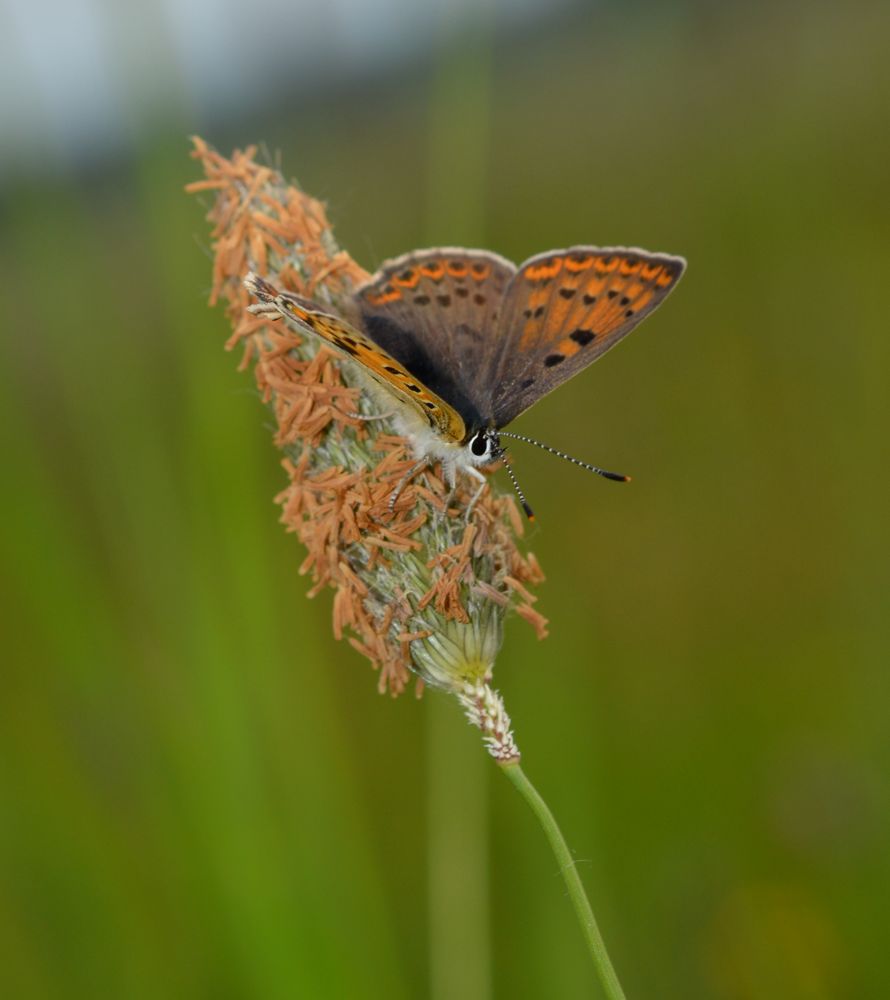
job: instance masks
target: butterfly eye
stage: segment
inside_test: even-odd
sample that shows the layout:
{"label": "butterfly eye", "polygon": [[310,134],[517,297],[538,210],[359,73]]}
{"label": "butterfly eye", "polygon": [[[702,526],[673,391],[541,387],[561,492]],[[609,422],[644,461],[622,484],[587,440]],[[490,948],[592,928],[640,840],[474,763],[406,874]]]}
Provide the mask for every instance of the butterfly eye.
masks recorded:
{"label": "butterfly eye", "polygon": [[480,458],[489,454],[490,450],[490,442],[488,438],[485,434],[480,432],[475,435],[471,440],[469,445],[471,453],[475,456]]}

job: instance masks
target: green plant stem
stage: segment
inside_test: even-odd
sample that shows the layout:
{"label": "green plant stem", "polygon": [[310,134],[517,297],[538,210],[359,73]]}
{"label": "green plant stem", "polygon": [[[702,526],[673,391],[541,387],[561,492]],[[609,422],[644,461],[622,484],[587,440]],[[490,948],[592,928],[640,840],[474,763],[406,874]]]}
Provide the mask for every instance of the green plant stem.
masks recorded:
{"label": "green plant stem", "polygon": [[625,1000],[625,996],[609,957],[573,858],[551,811],[540,795],[521,769],[517,759],[500,764],[501,768],[533,810],[544,830],[558,863],[604,990],[609,1000]]}

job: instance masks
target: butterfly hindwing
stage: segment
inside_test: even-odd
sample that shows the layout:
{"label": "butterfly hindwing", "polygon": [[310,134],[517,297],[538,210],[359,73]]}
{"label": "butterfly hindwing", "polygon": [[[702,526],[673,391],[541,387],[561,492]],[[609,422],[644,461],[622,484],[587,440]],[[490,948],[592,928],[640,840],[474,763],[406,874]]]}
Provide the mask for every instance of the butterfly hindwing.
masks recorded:
{"label": "butterfly hindwing", "polygon": [[328,312],[316,303],[290,292],[279,290],[255,274],[250,274],[245,283],[261,305],[250,310],[261,315],[281,314],[301,328],[315,334],[342,355],[351,359],[400,401],[409,405],[423,416],[434,429],[445,438],[455,443],[463,441],[467,434],[467,429],[461,416],[456,410],[420,381],[417,375],[409,370],[387,351],[339,317]]}
{"label": "butterfly hindwing", "polygon": [[491,387],[484,380],[485,359],[494,348],[493,340],[504,293],[516,270],[515,265],[493,252],[455,248],[438,248],[416,251],[387,262],[356,294],[361,324],[368,336],[395,357],[426,385],[458,410],[468,426],[480,424],[483,406],[490,397]]}
{"label": "butterfly hindwing", "polygon": [[609,350],[664,300],[682,275],[686,263],[682,258],[635,249],[581,246],[534,256],[521,266],[509,285],[498,322],[497,351],[484,376],[492,388],[489,417],[496,427],[501,427]]}

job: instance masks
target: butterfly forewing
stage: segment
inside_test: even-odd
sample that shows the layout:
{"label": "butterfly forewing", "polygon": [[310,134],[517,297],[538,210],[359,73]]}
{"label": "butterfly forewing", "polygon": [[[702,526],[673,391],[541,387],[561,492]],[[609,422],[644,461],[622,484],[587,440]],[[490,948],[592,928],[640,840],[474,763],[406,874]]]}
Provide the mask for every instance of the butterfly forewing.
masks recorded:
{"label": "butterfly forewing", "polygon": [[485,377],[492,390],[489,418],[497,428],[504,426],[535,402],[590,364],[627,334],[665,299],[682,274],[686,264],[682,258],[634,249],[581,247],[534,256],[521,266],[508,287],[497,327],[497,350]]}
{"label": "butterfly forewing", "polygon": [[484,380],[485,360],[495,348],[494,336],[505,291],[517,268],[510,261],[488,251],[453,248],[438,248],[413,252],[387,262],[356,294],[362,325],[368,336],[400,361],[416,377],[460,412],[467,426],[479,426],[491,394],[491,386]]}
{"label": "butterfly forewing", "polygon": [[358,362],[362,369],[403,402],[421,414],[436,431],[448,440],[461,441],[467,436],[467,429],[461,416],[456,410],[421,382],[417,375],[405,367],[397,358],[339,317],[325,311],[318,304],[290,292],[279,291],[256,275],[251,275],[247,280],[248,288],[262,303],[285,316],[301,328],[315,334],[341,354]]}

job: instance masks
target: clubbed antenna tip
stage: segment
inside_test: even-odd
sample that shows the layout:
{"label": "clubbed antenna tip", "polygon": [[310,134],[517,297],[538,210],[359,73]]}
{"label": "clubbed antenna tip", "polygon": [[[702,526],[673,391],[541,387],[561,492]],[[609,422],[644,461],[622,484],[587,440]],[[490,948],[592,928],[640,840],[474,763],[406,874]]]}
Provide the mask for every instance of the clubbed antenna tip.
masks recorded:
{"label": "clubbed antenna tip", "polygon": [[504,462],[504,466],[510,479],[525,514],[529,521],[533,523],[535,520],[534,512],[528,503],[511,466],[508,461],[505,453],[501,453],[500,456]]}
{"label": "clubbed antenna tip", "polygon": [[522,435],[500,430],[497,434],[534,445],[560,458],[612,481],[625,482],[631,481],[631,477],[623,474],[608,471],[573,457],[535,439]]}

